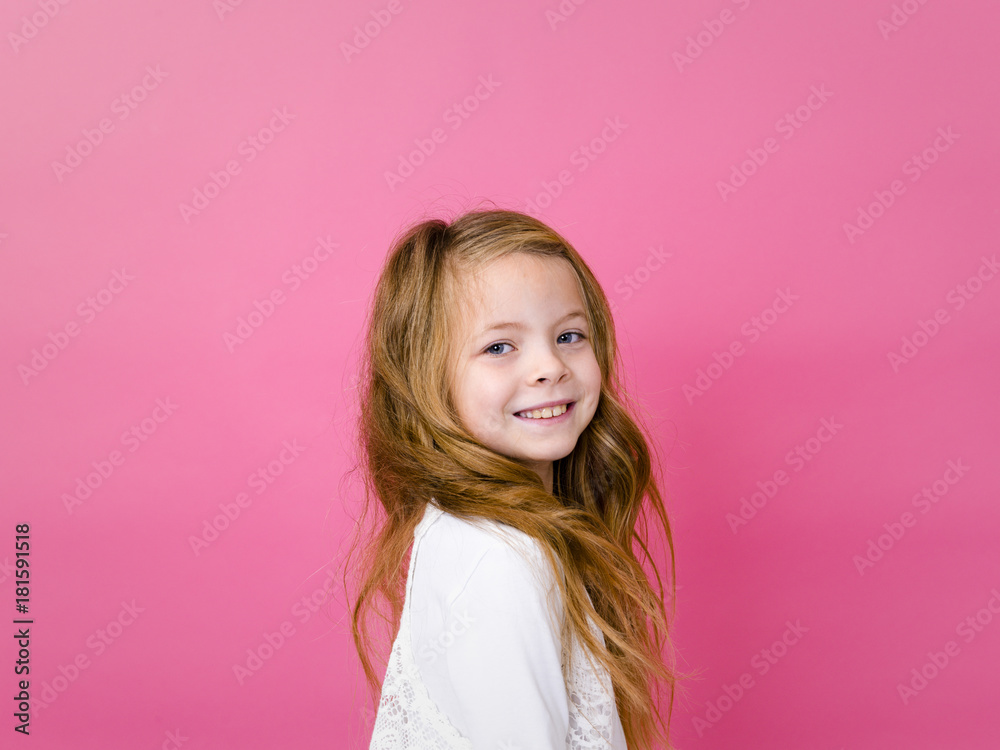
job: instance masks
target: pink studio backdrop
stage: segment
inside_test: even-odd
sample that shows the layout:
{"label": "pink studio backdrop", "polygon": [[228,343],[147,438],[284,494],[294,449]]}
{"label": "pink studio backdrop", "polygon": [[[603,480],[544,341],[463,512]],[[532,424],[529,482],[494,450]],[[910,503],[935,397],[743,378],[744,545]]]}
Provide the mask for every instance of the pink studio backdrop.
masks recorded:
{"label": "pink studio backdrop", "polygon": [[[679,587],[675,636],[683,668],[698,673],[677,700],[674,725],[678,748],[994,748],[1000,740],[995,714],[1000,650],[1000,562],[997,555],[998,355],[998,7],[994,2],[733,2],[271,3],[230,0],[143,3],[12,0],[0,13],[0,141],[0,262],[3,350],[3,500],[0,521],[0,600],[12,635],[17,617],[30,617],[30,738],[15,735],[17,639],[2,638],[3,748],[366,748],[371,726],[342,596],[318,606],[325,580],[345,548],[361,487],[343,479],[353,456],[354,371],[367,299],[392,235],[428,210],[467,208],[481,198],[535,211],[578,246],[614,302],[626,368],[659,440],[676,538]],[[15,524],[30,524],[29,613],[15,613]]]}

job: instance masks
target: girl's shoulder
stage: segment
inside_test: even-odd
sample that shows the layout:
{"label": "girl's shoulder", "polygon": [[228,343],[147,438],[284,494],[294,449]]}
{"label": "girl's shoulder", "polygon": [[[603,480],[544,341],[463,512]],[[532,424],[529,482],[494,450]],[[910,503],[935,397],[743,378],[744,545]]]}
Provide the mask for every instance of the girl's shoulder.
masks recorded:
{"label": "girl's shoulder", "polygon": [[418,535],[422,530],[425,536],[437,536],[450,535],[454,538],[472,546],[495,548],[510,546],[539,549],[538,542],[527,534],[517,529],[497,521],[483,518],[466,518],[455,515],[441,508],[432,497],[426,506],[423,518],[418,526]]}
{"label": "girl's shoulder", "polygon": [[432,499],[426,507],[424,516],[417,528],[415,549],[418,553],[416,563],[422,570],[431,573],[423,578],[429,584],[432,580],[448,599],[457,597],[471,578],[492,578],[512,576],[520,578],[531,576],[537,585],[546,590],[551,589],[553,582],[547,560],[539,542],[524,532],[496,521],[485,519],[469,519],[456,516],[442,509]]}

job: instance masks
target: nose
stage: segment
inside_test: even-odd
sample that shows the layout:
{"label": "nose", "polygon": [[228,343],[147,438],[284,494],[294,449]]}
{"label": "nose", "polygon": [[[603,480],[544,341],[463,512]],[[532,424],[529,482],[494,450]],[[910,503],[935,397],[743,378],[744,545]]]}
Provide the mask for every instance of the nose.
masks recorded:
{"label": "nose", "polygon": [[529,361],[529,375],[528,379],[530,383],[541,382],[557,383],[569,375],[569,368],[557,348],[545,345],[539,345],[533,349]]}

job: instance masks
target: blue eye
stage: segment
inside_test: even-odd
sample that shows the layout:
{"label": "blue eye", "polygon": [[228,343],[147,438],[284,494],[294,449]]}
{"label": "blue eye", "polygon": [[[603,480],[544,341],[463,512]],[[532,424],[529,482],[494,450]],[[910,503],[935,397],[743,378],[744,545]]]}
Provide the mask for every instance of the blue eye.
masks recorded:
{"label": "blue eye", "polygon": [[[497,347],[502,347],[509,346],[513,348],[513,345],[506,342],[497,342],[485,348],[484,353],[492,357],[499,357],[509,352],[497,351]],[[562,339],[567,336],[578,336],[579,339],[572,341],[560,341],[560,343],[572,344],[579,343],[580,340],[587,339],[583,333],[575,331],[571,331],[562,334],[557,338]]]}
{"label": "blue eye", "polygon": [[510,344],[501,342],[490,345],[490,346],[486,348],[485,352],[491,356],[500,356],[503,354],[491,351],[497,347],[510,346]]}

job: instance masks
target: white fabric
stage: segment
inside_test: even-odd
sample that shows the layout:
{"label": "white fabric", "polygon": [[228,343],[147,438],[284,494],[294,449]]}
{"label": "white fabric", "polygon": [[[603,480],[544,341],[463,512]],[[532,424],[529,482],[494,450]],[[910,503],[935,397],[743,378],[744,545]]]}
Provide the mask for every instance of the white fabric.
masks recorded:
{"label": "white fabric", "polygon": [[495,522],[464,520],[443,511],[432,500],[416,528],[400,628],[392,647],[369,750],[441,750],[454,748],[482,750],[627,750],[608,674],[599,664],[591,665],[578,641],[573,643],[573,671],[566,675],[564,646],[560,641],[562,607],[554,579],[538,544],[522,532]]}

